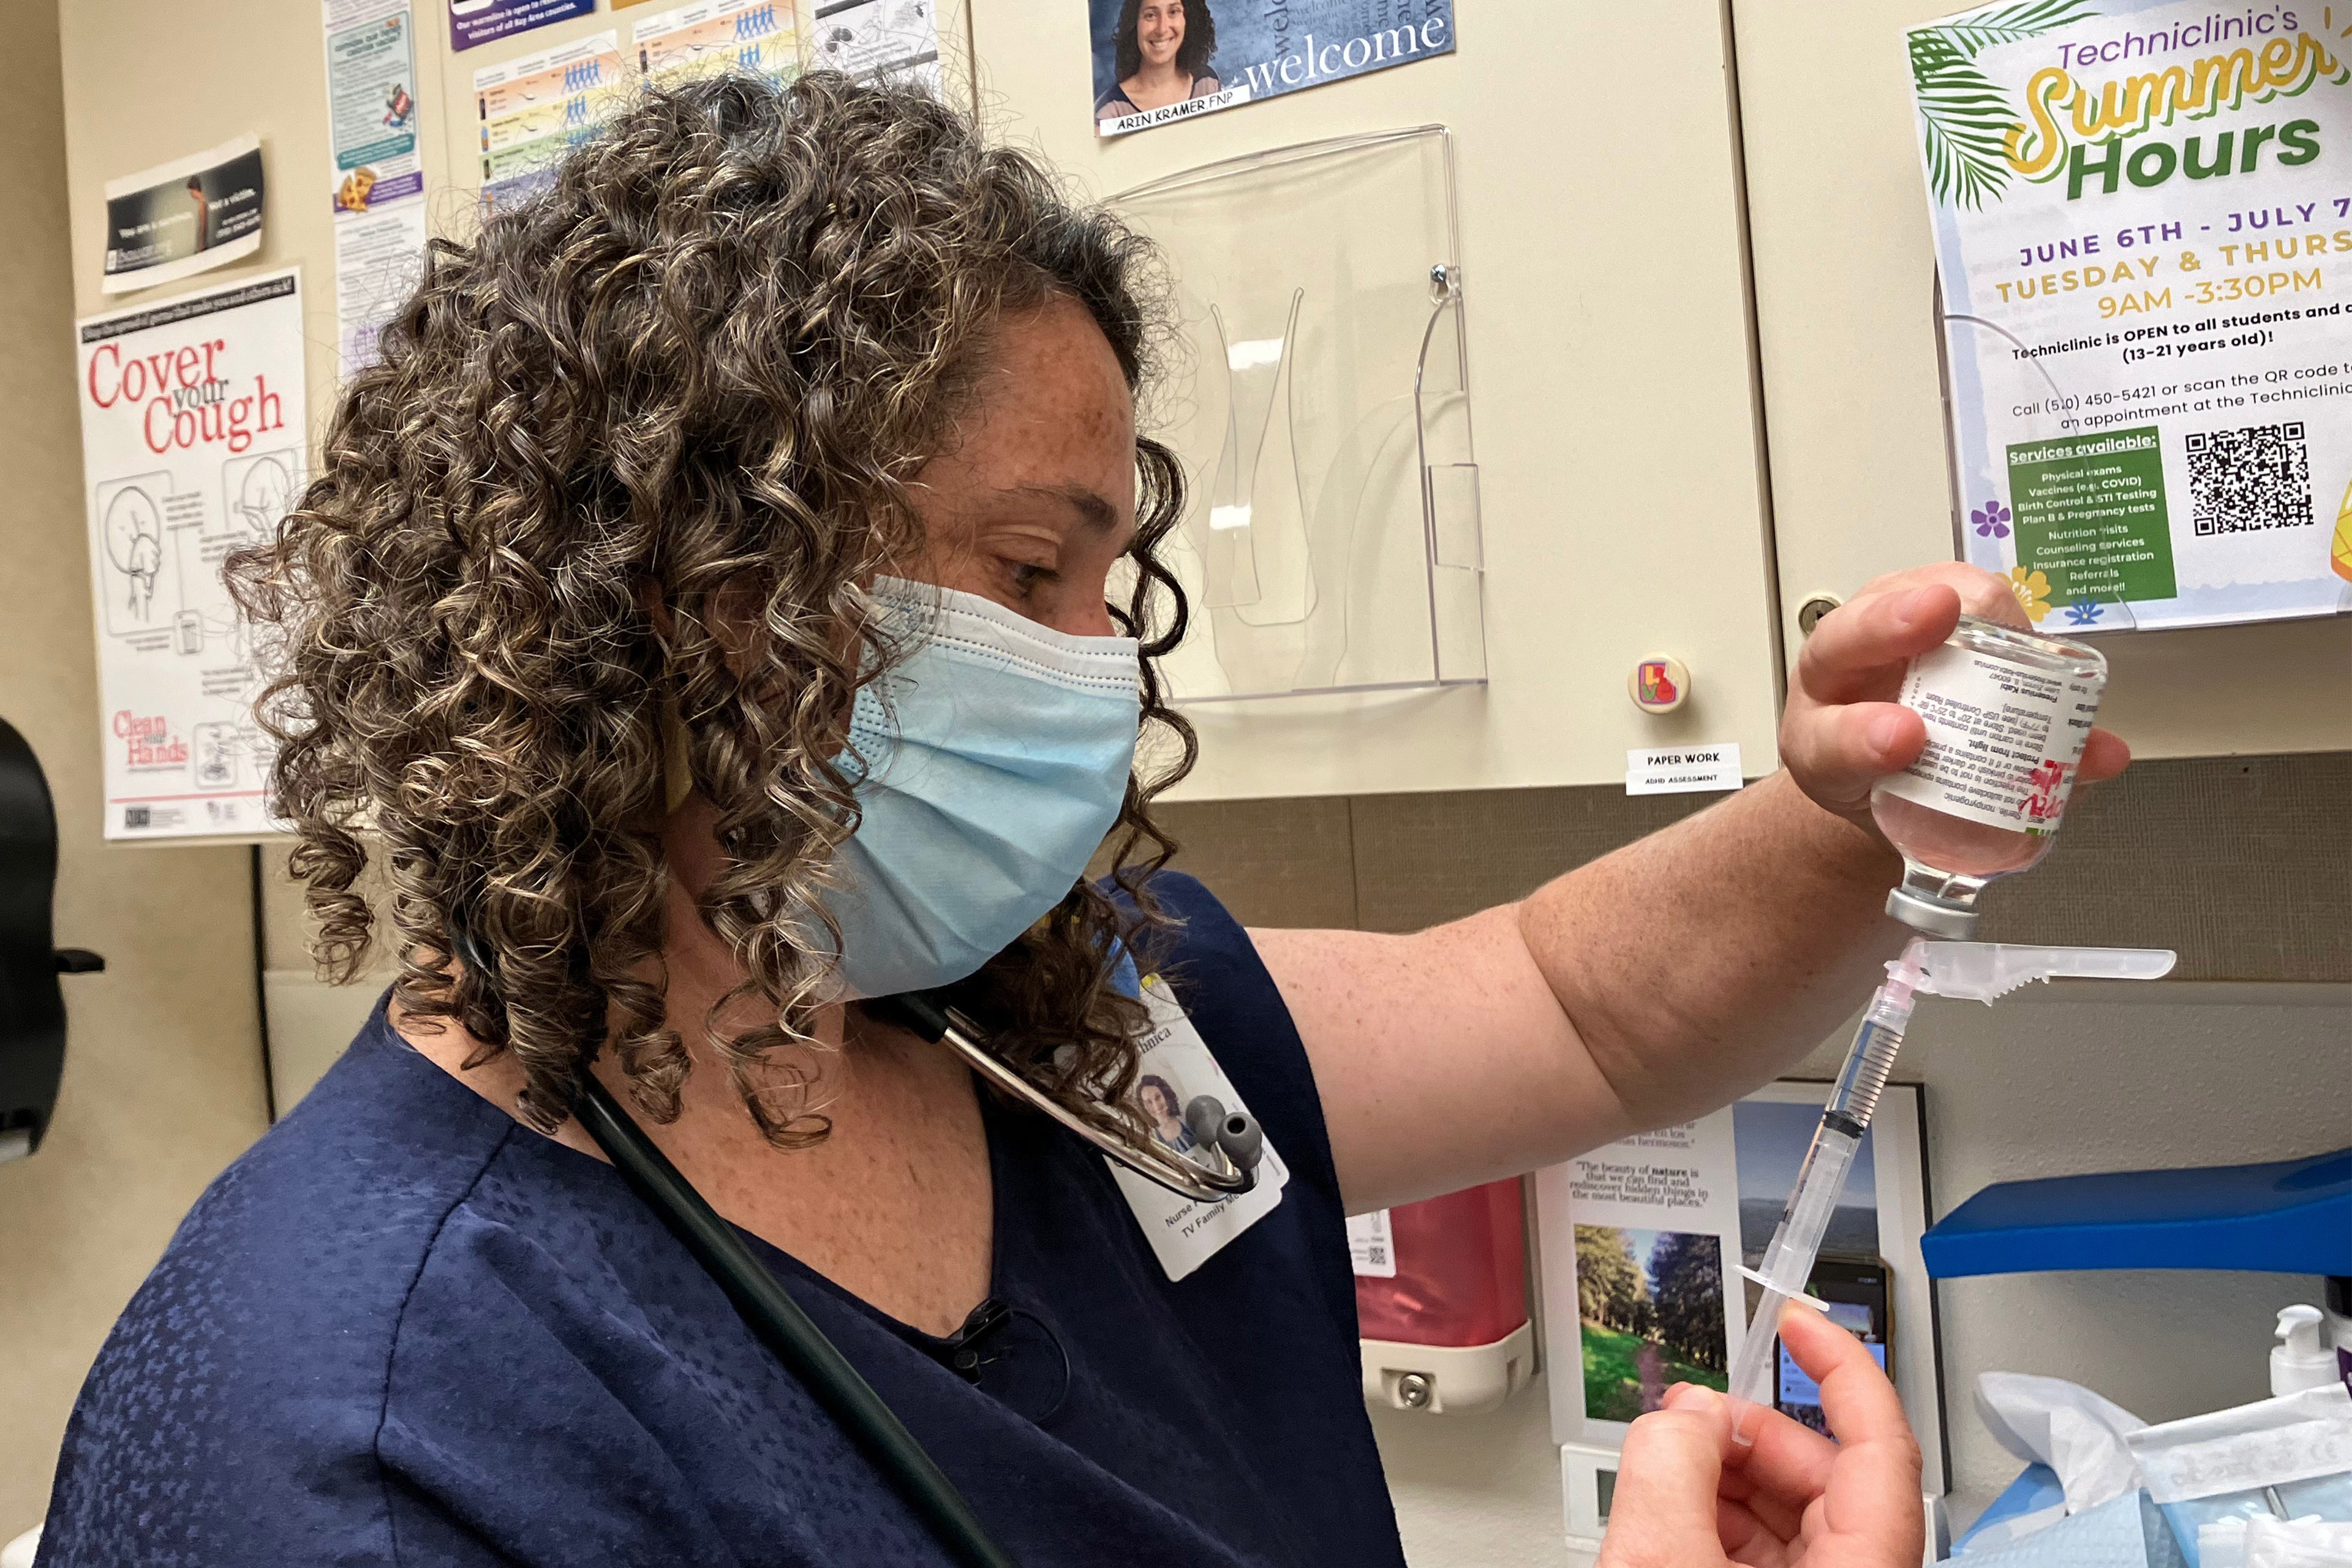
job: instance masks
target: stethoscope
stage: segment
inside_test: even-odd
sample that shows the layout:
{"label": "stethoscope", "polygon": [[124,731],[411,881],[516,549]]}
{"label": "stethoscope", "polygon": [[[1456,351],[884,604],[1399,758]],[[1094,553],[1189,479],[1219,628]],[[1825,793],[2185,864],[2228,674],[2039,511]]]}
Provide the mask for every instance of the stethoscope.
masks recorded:
{"label": "stethoscope", "polygon": [[[634,1191],[651,1206],[725,1294],[753,1331],[873,1458],[950,1553],[969,1568],[1015,1568],[1014,1560],[988,1536],[956,1487],[884,1401],[751,1250],[740,1232],[716,1213],[600,1081],[583,1068],[574,1114]],[[969,1018],[919,993],[861,1003],[869,1014],[956,1051],[981,1078],[1049,1116],[1138,1175],[1181,1196],[1219,1203],[1252,1191],[1264,1148],[1261,1131],[1246,1111],[1226,1110],[1213,1097],[1198,1097],[1185,1107],[1186,1126],[1216,1163],[1207,1168],[1162,1149],[1139,1150],[1051,1100],[983,1048]],[[452,952],[495,991],[497,964],[455,918],[446,921]]]}
{"label": "stethoscope", "polygon": [[1223,1202],[1253,1190],[1263,1152],[1263,1135],[1255,1121],[1244,1110],[1226,1109],[1214,1096],[1197,1096],[1184,1107],[1182,1121],[1198,1145],[1215,1163],[1206,1167],[1160,1146],[1140,1149],[1090,1123],[1028,1082],[980,1044],[971,1020],[919,993],[863,1002],[866,1012],[932,1043],[948,1045],[982,1079],[1072,1131],[1127,1170],[1176,1194],[1202,1202]]}

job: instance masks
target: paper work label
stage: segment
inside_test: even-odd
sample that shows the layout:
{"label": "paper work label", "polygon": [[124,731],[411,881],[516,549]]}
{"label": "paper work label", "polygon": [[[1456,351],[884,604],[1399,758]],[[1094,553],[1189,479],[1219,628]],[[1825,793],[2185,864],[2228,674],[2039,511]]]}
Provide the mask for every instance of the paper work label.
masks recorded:
{"label": "paper work label", "polygon": [[1734,742],[1627,751],[1626,794],[1645,795],[1733,790],[1742,787],[1740,746]]}

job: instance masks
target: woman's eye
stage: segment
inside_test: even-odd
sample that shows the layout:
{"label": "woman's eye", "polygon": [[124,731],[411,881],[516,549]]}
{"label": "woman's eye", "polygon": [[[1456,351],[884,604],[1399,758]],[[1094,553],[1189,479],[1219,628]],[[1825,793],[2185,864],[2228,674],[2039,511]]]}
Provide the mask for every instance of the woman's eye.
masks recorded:
{"label": "woman's eye", "polygon": [[1009,563],[1009,574],[1014,591],[1024,597],[1039,585],[1052,582],[1058,575],[1052,569],[1028,563],[1013,562]]}

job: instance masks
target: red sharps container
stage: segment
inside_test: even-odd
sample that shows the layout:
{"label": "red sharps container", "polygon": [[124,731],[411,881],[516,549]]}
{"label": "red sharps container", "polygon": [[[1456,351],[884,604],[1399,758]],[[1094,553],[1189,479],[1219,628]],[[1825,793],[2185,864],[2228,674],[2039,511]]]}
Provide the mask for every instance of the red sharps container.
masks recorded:
{"label": "red sharps container", "polygon": [[1366,1398],[1408,1410],[1467,1412],[1493,1407],[1526,1383],[1533,1373],[1534,1343],[1527,1303],[1527,1258],[1521,1182],[1513,1178],[1349,1219],[1349,1229],[1355,1267]]}

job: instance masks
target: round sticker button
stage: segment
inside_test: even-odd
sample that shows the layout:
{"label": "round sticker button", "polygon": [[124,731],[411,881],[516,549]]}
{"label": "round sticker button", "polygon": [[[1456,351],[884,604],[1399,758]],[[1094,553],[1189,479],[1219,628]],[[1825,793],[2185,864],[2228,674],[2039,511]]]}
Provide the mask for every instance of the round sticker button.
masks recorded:
{"label": "round sticker button", "polygon": [[1690,674],[1683,662],[1670,656],[1659,655],[1643,658],[1634,667],[1628,679],[1628,694],[1635,705],[1647,713],[1670,713],[1685,702],[1690,688]]}

